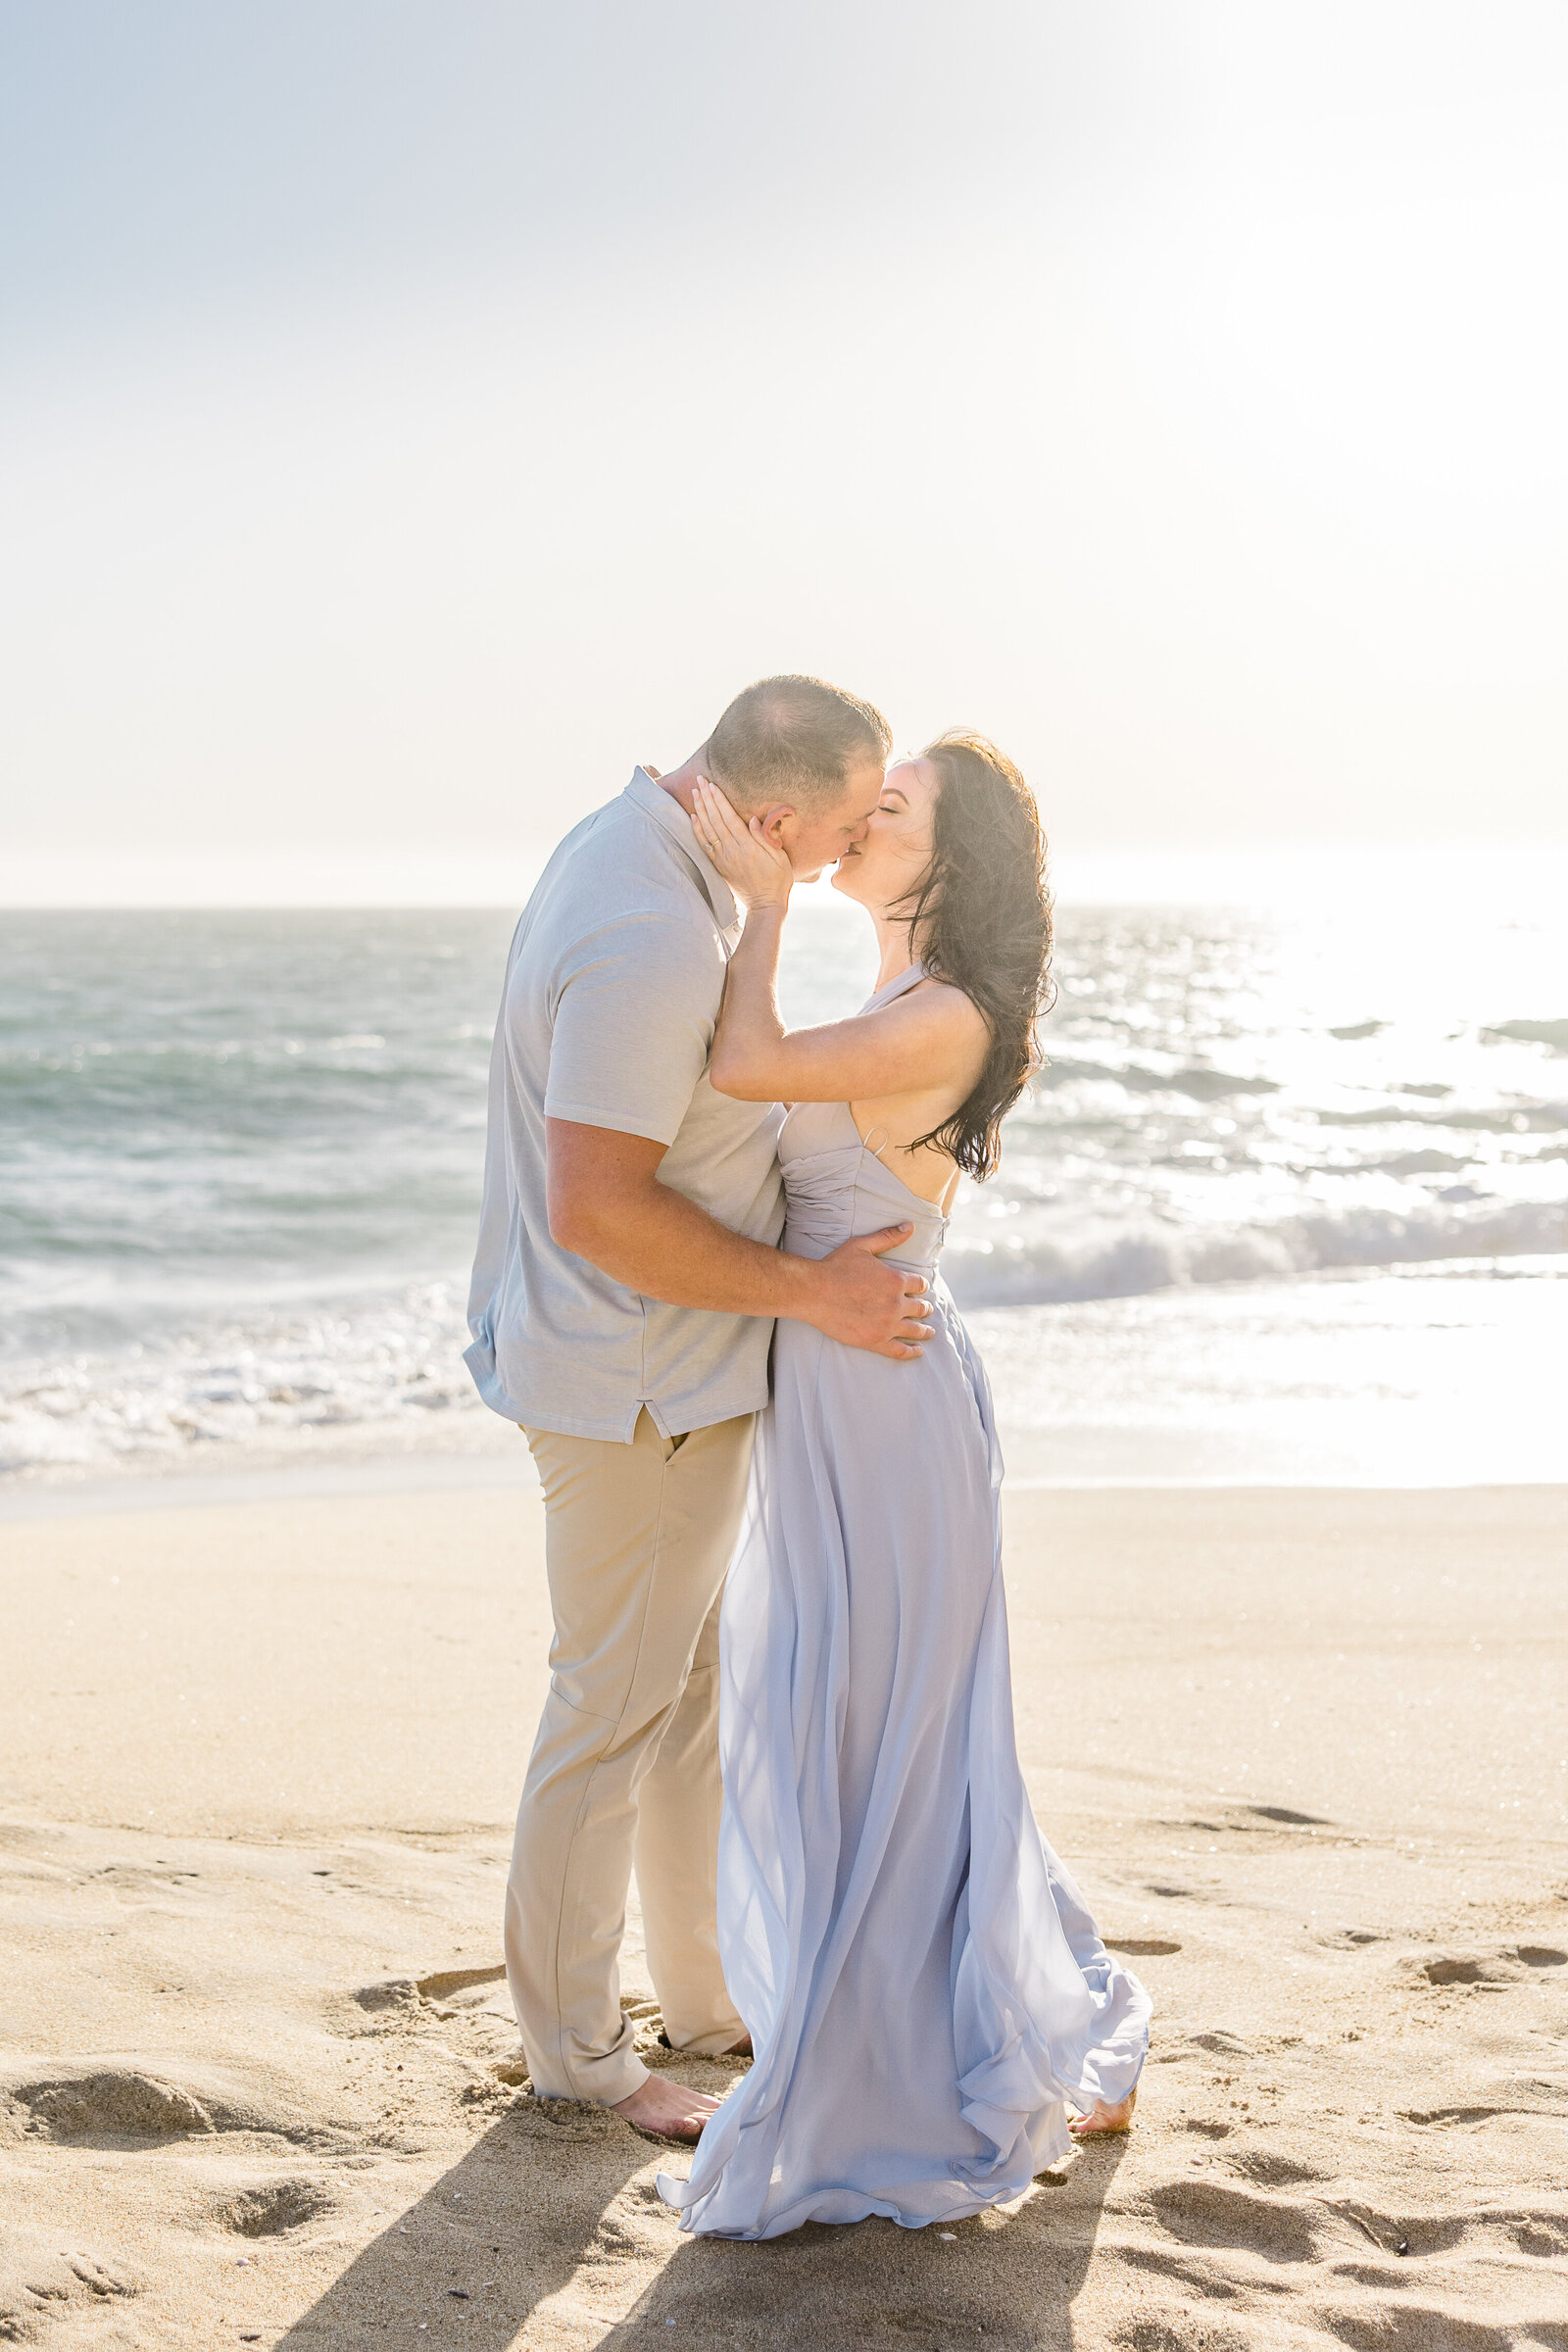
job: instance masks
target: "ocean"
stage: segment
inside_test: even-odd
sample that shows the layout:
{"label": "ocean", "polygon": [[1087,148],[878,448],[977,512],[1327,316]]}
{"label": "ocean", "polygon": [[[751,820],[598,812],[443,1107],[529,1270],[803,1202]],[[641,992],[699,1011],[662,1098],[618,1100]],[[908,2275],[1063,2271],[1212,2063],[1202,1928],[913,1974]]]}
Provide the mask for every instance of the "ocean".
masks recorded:
{"label": "ocean", "polygon": [[[1024,1480],[1404,1484],[1568,1478],[1562,1372],[1568,1340],[1568,952],[1549,911],[1441,911],[1412,900],[1282,908],[1064,906],[1044,1070],[1006,1125],[1002,1174],[957,1201],[945,1270],[989,1360],[1011,1476]],[[475,1399],[460,1355],[483,1152],[486,1064],[513,911],[424,910],[0,914],[0,1487],[353,1449],[413,1454],[514,1443]],[[792,1022],[852,1011],[870,985],[874,956],[860,913],[822,889],[797,894],[783,990]]]}

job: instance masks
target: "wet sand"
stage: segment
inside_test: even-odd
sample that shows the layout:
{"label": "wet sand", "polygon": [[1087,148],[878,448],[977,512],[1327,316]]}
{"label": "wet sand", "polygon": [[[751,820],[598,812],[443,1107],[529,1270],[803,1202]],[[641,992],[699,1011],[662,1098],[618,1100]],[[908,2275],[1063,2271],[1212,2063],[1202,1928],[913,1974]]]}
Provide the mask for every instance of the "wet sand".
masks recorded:
{"label": "wet sand", "polygon": [[[547,1633],[537,1498],[523,1488],[447,1488],[65,1514],[0,1526],[0,1604],[8,1656],[0,1806],[5,1968],[0,2002],[0,2339],[72,2347],[601,2346],[1102,2347],[1470,2352],[1568,2345],[1568,1857],[1564,1844],[1568,1490],[1048,1492],[1008,1495],[1008,1560],[1020,1744],[1040,1819],[1156,1999],[1153,2050],[1131,2137],[1080,2150],[1017,2204],[941,2235],[873,2223],[753,2246],[683,2240],[652,2186],[668,2154],[603,2113],[532,2101],[499,1978],[499,1910],[512,1815],[544,1682]],[[651,2043],[659,2028],[633,1924],[624,1985]],[[671,2059],[684,2079],[723,2087],[724,2067]]]}

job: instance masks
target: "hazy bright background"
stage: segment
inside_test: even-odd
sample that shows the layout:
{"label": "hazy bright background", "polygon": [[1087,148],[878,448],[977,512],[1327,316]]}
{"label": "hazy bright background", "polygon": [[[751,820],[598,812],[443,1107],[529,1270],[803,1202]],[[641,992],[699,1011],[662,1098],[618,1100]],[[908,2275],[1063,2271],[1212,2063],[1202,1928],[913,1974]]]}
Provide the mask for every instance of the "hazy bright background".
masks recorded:
{"label": "hazy bright background", "polygon": [[5,520],[0,900],[35,906],[510,902],[563,825],[620,786],[635,759],[679,760],[739,683],[780,667],[815,668],[877,699],[906,742],[953,720],[985,724],[1039,782],[1067,882],[1114,877],[1118,858],[1176,850],[1212,880],[1215,851],[1479,843],[1505,885],[1519,844],[1567,841],[1568,15],[1556,1],[1180,0],[578,0],[569,8],[448,0],[49,0],[0,17],[0,469]]}
{"label": "hazy bright background", "polygon": [[[0,21],[0,1477],[13,1483],[339,1450],[490,1452],[524,1477],[514,1434],[480,1408],[459,1355],[482,1152],[483,1073],[507,933],[544,851],[643,760],[679,761],[742,682],[777,668],[816,669],[876,699],[906,745],[954,721],[992,730],[1037,783],[1054,843],[1062,912],[1049,1067],[1008,1124],[1001,1178],[961,1192],[946,1264],[991,1362],[1014,1477],[1461,1482],[1568,1477],[1568,10],[1402,0],[46,0]],[[786,997],[796,1018],[850,1010],[867,986],[869,944],[854,908],[810,892],[789,927]]]}

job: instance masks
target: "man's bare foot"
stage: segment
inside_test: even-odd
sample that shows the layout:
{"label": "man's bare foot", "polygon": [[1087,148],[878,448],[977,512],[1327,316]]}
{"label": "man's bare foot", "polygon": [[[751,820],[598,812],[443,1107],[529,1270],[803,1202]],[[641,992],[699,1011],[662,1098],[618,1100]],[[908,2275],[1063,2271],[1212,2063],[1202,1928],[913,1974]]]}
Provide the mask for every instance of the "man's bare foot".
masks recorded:
{"label": "man's bare foot", "polygon": [[1136,2087],[1125,2100],[1112,2107],[1098,2099],[1088,2115],[1072,2118],[1068,2129],[1076,2138],[1124,2133],[1130,2130],[1137,2097]]}
{"label": "man's bare foot", "polygon": [[620,2115],[640,2131],[662,2137],[695,2141],[720,2102],[717,2098],[690,2089],[675,2080],[652,2073],[639,2088],[622,2101],[613,2103],[612,2111]]}

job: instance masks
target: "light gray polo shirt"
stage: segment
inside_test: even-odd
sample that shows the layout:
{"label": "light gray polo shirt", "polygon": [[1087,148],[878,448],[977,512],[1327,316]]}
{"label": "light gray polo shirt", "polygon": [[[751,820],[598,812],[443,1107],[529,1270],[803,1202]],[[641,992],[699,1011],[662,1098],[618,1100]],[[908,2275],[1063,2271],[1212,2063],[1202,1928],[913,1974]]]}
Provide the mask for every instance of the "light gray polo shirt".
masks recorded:
{"label": "light gray polo shirt", "polygon": [[781,1107],[730,1100],[713,1092],[706,1072],[729,956],[740,934],[734,897],[705,857],[682,807],[640,767],[621,796],[581,822],[556,850],[514,934],[492,1056],[483,1206],[467,1314],[473,1341],[465,1355],[484,1401],[514,1422],[564,1434],[630,1442],[643,1404],[666,1438],[760,1408],[765,1402],[771,1320],[674,1306],[633,1293],[552,1240],[546,1212],[546,1116],[646,1137],[668,1147],[658,1176],[737,1233],[773,1245],[783,1229],[783,1194],[776,1152]]}

